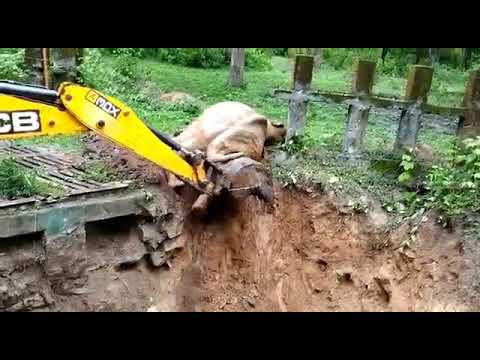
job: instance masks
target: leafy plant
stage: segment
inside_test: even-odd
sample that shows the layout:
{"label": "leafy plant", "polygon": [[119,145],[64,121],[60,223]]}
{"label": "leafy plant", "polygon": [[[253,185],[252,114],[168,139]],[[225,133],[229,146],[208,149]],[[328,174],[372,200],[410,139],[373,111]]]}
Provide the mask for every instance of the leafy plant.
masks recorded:
{"label": "leafy plant", "polygon": [[271,55],[278,56],[287,56],[288,54],[288,48],[269,48],[268,51],[270,51]]}
{"label": "leafy plant", "polygon": [[304,154],[313,147],[316,142],[314,138],[310,134],[306,133],[303,135],[295,136],[283,143],[282,147],[287,153],[292,154],[296,153],[299,154]]}
{"label": "leafy plant", "polygon": [[114,69],[119,73],[129,79],[135,79],[136,75],[135,68],[138,62],[138,58],[141,57],[141,53],[139,53],[138,49],[132,48],[118,48],[113,51],[113,55],[116,57],[116,61],[114,65]]}
{"label": "leafy plant", "polygon": [[408,187],[411,186],[412,182],[414,178],[415,167],[414,156],[412,151],[409,151],[409,152],[402,155],[402,160],[400,163],[400,167],[402,170],[401,174],[398,177],[398,181],[403,185]]}
{"label": "leafy plant", "polygon": [[157,55],[159,60],[174,64],[202,68],[217,68],[225,64],[225,49],[221,48],[160,48]]}
{"label": "leafy plant", "polygon": [[245,67],[258,70],[268,70],[272,68],[271,60],[271,56],[263,49],[257,48],[245,48]]}
{"label": "leafy plant", "polygon": [[446,164],[442,165],[433,166],[427,177],[427,189],[430,191],[426,197],[426,203],[428,207],[433,207],[437,208],[448,216],[459,215],[468,212],[475,212],[480,210],[480,137],[476,137],[478,138],[465,140],[463,146],[458,146]]}
{"label": "leafy plant", "polygon": [[18,49],[14,52],[0,53],[0,79],[5,80],[10,80],[21,81],[25,80],[28,74],[23,67],[24,52],[22,49]]}

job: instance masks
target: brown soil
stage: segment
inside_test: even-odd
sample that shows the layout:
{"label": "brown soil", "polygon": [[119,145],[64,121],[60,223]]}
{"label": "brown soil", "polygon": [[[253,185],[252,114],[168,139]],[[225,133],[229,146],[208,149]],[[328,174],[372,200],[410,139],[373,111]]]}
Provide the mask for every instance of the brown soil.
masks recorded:
{"label": "brown soil", "polygon": [[[367,216],[343,211],[333,196],[276,188],[278,198],[274,211],[267,211],[257,199],[250,198],[242,202],[225,204],[208,220],[191,219],[184,235],[186,247],[172,264],[174,269],[182,269],[182,275],[177,278],[174,306],[170,307],[160,304],[152,307],[150,311],[410,311],[479,311],[478,296],[473,288],[474,268],[463,248],[460,232],[448,232],[436,224],[434,216],[427,216],[419,228],[413,249],[392,250],[407,235],[406,226],[387,236],[375,224],[377,215]],[[384,248],[377,250],[379,244],[386,244]]]}
{"label": "brown soil", "polygon": [[[122,235],[91,231],[86,243],[92,260],[96,265],[89,269],[89,294],[58,299],[55,310],[216,311],[476,311],[480,309],[478,291],[479,245],[465,238],[460,227],[448,230],[438,225],[434,214],[427,214],[414,233],[411,224],[405,223],[395,231],[384,232],[387,216],[377,209],[366,214],[346,210],[334,194],[280,187],[275,185],[275,207],[267,206],[254,196],[243,200],[226,199],[211,210],[207,218],[187,217],[183,234],[176,241],[176,246],[183,246],[166,268],[152,269],[143,258],[130,266],[101,265],[101,260],[135,252],[132,243],[138,241],[135,231],[125,231]],[[165,184],[164,173],[157,167],[96,137],[88,137],[87,143],[93,156],[101,157],[127,177],[147,182]],[[188,209],[194,196],[185,188],[184,207]],[[409,247],[399,245],[413,234],[415,238]],[[110,249],[113,242],[121,248]]]}
{"label": "brown soil", "polygon": [[167,179],[165,171],[151,162],[140,158],[130,151],[114,145],[112,142],[94,134],[88,134],[83,139],[86,150],[84,156],[91,159],[100,160],[107,164],[112,171],[119,174],[121,178],[152,184],[166,184]]}
{"label": "brown soil", "polygon": [[171,102],[175,103],[187,101],[194,101],[195,99],[190,95],[186,93],[180,92],[173,92],[169,93],[161,94],[160,99],[167,102]]}
{"label": "brown soil", "polygon": [[[478,293],[478,244],[461,237],[461,228],[450,232],[437,224],[432,213],[419,225],[415,242],[408,248],[399,248],[398,244],[410,236],[411,226],[406,223],[392,233],[385,233],[383,214],[375,212],[369,214],[353,213],[342,207],[335,195],[275,187],[275,205],[272,209],[252,196],[240,202],[233,199],[223,201],[210,211],[208,218],[187,218],[183,234],[167,246],[178,247],[175,257],[163,268],[153,268],[143,255],[138,231],[122,218],[115,224],[98,224],[87,227],[88,281],[84,290],[75,295],[56,295],[49,292],[28,300],[36,311],[227,311],[478,311],[480,307]],[[5,260],[25,263],[26,248],[10,249],[2,248]],[[36,276],[40,287],[41,273],[32,273],[27,276]],[[4,288],[0,280],[0,306]],[[31,250],[31,260],[40,256]],[[40,267],[32,267],[31,271],[41,271]],[[194,198],[184,193],[184,199]]]}

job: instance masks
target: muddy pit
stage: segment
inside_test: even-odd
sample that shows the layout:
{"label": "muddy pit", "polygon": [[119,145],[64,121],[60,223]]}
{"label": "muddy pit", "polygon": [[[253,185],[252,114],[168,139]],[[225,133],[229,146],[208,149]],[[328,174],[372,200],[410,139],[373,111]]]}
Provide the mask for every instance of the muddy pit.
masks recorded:
{"label": "muddy pit", "polygon": [[[83,287],[74,293],[62,294],[42,275],[46,255],[40,234],[0,242],[0,306],[3,310],[64,311],[143,311],[158,312],[183,311],[479,311],[478,293],[480,248],[474,240],[463,236],[461,226],[445,229],[437,223],[435,214],[426,214],[418,222],[406,223],[390,231],[387,215],[375,207],[366,213],[359,213],[347,207],[333,192],[281,187],[275,183],[275,202],[271,207],[252,196],[243,201],[224,199],[211,209],[207,217],[199,218],[187,214],[195,196],[187,188],[180,195],[162,186],[162,191],[177,202],[176,216],[182,219],[182,232],[163,244],[171,256],[161,267],[154,267],[145,252],[140,223],[134,216],[92,223],[85,226],[87,261]],[[18,299],[9,286],[14,283],[18,292],[29,290],[20,307],[12,306]],[[125,155],[118,160],[128,169],[129,157]],[[408,246],[400,246],[414,235],[414,241]],[[150,182],[163,182],[162,176]],[[70,283],[77,279],[63,279]]]}
{"label": "muddy pit", "polygon": [[[385,233],[379,225],[384,219],[378,214],[356,214],[342,207],[334,195],[291,189],[281,189],[277,185],[275,207],[267,207],[253,196],[242,202],[231,200],[212,210],[208,218],[187,218],[182,232],[176,243],[181,245],[167,265],[158,269],[152,267],[146,258],[135,258],[140,235],[134,219],[123,218],[87,225],[88,281],[85,292],[63,296],[52,291],[46,299],[32,299],[41,303],[33,310],[40,311],[207,311],[475,311],[479,309],[476,288],[477,278],[473,251],[467,251],[459,230],[447,231],[437,224],[433,215],[427,216],[419,226],[415,245],[408,249],[394,249],[409,233],[409,226],[403,226],[391,233]],[[32,260],[42,258],[42,249],[34,235],[15,244],[11,241],[2,245],[2,256],[21,256],[33,250],[36,255]],[[35,266],[15,275],[24,278],[41,271],[41,267]],[[111,260],[130,255],[133,261],[114,264]]]}
{"label": "muddy pit", "polygon": [[466,254],[458,231],[447,232],[436,223],[433,214],[424,218],[417,232],[417,239],[412,249],[393,250],[409,233],[406,225],[387,235],[380,226],[382,214],[355,214],[344,209],[333,195],[309,193],[296,189],[281,189],[276,187],[277,200],[273,209],[268,209],[253,197],[241,203],[232,202],[212,215],[210,219],[191,219],[187,222],[184,235],[186,247],[174,261],[173,267],[181,272],[178,282],[180,286],[167,307],[164,303],[156,304],[150,311],[188,310],[192,311],[478,311],[478,303],[475,288],[475,267],[469,260],[474,254]]}

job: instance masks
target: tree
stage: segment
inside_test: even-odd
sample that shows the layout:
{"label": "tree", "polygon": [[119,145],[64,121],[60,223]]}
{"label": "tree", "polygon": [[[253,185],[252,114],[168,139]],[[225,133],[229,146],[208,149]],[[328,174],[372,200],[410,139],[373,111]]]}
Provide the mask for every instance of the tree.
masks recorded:
{"label": "tree", "polygon": [[235,87],[241,87],[244,83],[244,78],[245,56],[245,48],[231,48],[231,52],[230,75],[229,76],[230,84]]}
{"label": "tree", "polygon": [[432,66],[438,63],[439,61],[439,48],[428,48],[429,52],[429,54],[430,62]]}
{"label": "tree", "polygon": [[25,48],[25,55],[24,60],[25,68],[29,75],[27,81],[33,84],[40,85],[44,85],[45,83],[43,71],[42,56],[42,48]]}
{"label": "tree", "polygon": [[390,49],[391,48],[382,48],[381,56],[382,62],[383,63],[384,63],[387,55]]}
{"label": "tree", "polygon": [[51,54],[53,66],[52,68],[53,86],[55,88],[63,82],[70,81],[75,81],[76,75],[76,71],[77,61],[79,57],[79,48],[51,48]]}
{"label": "tree", "polygon": [[[83,48],[25,48],[25,59],[24,61],[25,67],[30,75],[28,81],[31,83],[39,85],[47,85],[51,88],[56,88],[61,82],[68,81],[75,81],[76,75],[76,68],[83,55]],[[47,66],[45,69],[45,63]]]}
{"label": "tree", "polygon": [[467,70],[470,68],[471,64],[473,49],[471,48],[462,48],[461,64],[463,70]]}

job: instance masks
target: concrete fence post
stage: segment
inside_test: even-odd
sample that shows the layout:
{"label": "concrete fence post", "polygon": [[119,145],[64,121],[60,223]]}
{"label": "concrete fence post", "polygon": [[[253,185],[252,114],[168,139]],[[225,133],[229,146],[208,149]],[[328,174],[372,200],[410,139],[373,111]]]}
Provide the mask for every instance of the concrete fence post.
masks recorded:
{"label": "concrete fence post", "polygon": [[365,130],[367,126],[370,107],[368,99],[372,91],[375,73],[376,63],[368,61],[359,61],[356,72],[353,79],[352,92],[358,97],[350,103],[348,111],[342,153],[341,157],[345,160],[352,161],[357,160],[360,156]]}
{"label": "concrete fence post", "polygon": [[421,126],[421,120],[422,116],[421,105],[427,102],[428,98],[428,94],[430,90],[433,77],[433,67],[421,65],[415,65],[410,68],[406,90],[405,100],[413,102],[408,109],[402,111],[399,123],[396,140],[394,146],[394,150],[398,152],[402,152],[406,150],[415,150],[419,130]]}
{"label": "concrete fence post", "polygon": [[313,56],[297,55],[295,59],[295,64],[293,78],[293,89],[292,96],[289,102],[288,123],[287,140],[295,136],[303,134],[305,127],[308,102],[305,93],[310,91],[313,73],[314,58]]}
{"label": "concrete fence post", "polygon": [[464,115],[461,117],[458,125],[457,134],[460,140],[480,136],[480,70],[476,70],[471,72],[464,96],[463,104],[466,109]]}

